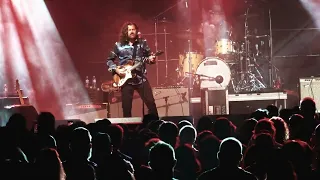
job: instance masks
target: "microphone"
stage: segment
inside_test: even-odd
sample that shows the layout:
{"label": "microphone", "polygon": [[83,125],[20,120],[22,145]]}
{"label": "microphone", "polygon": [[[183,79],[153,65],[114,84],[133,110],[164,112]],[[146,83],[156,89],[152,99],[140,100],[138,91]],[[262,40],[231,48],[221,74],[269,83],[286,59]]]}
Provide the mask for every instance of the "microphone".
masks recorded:
{"label": "microphone", "polygon": [[188,0],[185,0],[185,7],[188,8]]}
{"label": "microphone", "polygon": [[224,79],[221,75],[217,75],[219,76],[216,76],[215,81],[219,84],[221,84],[224,80]]}
{"label": "microphone", "polygon": [[138,32],[137,34],[139,39],[143,38],[142,37],[141,32]]}

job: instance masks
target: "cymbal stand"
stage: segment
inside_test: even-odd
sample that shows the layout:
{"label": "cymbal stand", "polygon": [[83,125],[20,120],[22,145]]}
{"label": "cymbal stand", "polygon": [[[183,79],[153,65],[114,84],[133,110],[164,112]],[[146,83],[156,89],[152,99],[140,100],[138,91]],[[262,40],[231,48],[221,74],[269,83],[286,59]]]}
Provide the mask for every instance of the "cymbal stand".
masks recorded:
{"label": "cymbal stand", "polygon": [[248,69],[249,49],[250,51],[248,40],[249,31],[248,28],[248,15],[250,8],[248,7],[245,14],[244,32],[245,34],[244,39],[245,37],[244,50],[244,58],[242,55],[240,58],[240,79],[237,85],[234,89],[236,93],[240,92],[240,91],[248,89],[249,85],[248,84],[248,76],[246,76],[246,73],[248,73]]}
{"label": "cymbal stand", "polygon": [[[242,57],[241,70],[240,75],[241,73],[241,78],[235,90],[237,93],[243,91],[258,91],[266,87],[263,82],[256,77],[255,73],[253,73],[254,71],[261,77],[262,77],[260,72],[256,66],[257,66],[255,62],[254,56],[251,57],[250,44],[250,42],[248,38],[250,35],[249,36],[248,23],[248,17],[250,8],[248,7],[246,11],[245,24],[245,55],[246,56]],[[253,59],[254,63],[252,64],[250,60]]]}
{"label": "cymbal stand", "polygon": [[[154,36],[155,44],[156,51],[158,51],[158,37],[157,37],[159,33],[157,32],[158,26],[158,18],[175,7],[184,0],[180,0],[182,1],[179,1],[165,10],[161,12],[153,18],[155,22],[154,23],[154,28],[155,34],[154,32],[155,38]],[[166,27],[164,27],[164,41],[165,45],[164,49],[165,57],[165,82],[166,80],[165,84],[167,84],[168,76],[168,66],[167,43],[167,38]],[[157,66],[156,65],[157,71],[157,86],[159,86],[159,68],[158,61],[157,61],[156,60]],[[162,19],[165,20],[165,18]],[[157,59],[158,60],[158,57]]]}

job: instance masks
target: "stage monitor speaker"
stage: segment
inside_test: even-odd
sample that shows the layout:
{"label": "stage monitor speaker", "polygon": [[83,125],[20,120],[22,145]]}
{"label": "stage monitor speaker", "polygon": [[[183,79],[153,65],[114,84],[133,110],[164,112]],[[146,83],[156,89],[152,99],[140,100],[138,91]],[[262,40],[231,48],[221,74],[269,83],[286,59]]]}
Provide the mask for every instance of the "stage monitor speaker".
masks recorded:
{"label": "stage monitor speaker", "polygon": [[33,127],[36,120],[38,116],[38,113],[34,106],[30,105],[14,105],[12,106],[6,106],[3,108],[1,108],[1,112],[2,111],[0,116],[1,116],[0,126],[6,126],[7,123],[12,115],[16,113],[22,114],[26,119],[27,129],[31,130]]}
{"label": "stage monitor speaker", "polygon": [[300,85],[300,100],[304,99],[305,97],[309,97],[313,98],[316,104],[316,108],[318,113],[320,109],[320,77],[310,77],[308,78],[301,78],[299,79]]}
{"label": "stage monitor speaker", "polygon": [[[177,86],[172,86],[170,87],[155,87],[152,89],[159,116],[161,117],[166,116],[189,116],[189,111],[188,92],[188,88]],[[132,117],[142,117],[142,101],[139,95],[135,92],[132,104]],[[122,102],[120,101],[115,103],[111,103],[110,106],[111,117],[116,118],[123,117],[122,106]],[[145,115],[149,111],[145,105]]]}
{"label": "stage monitor speaker", "polygon": [[68,112],[66,119],[79,119],[83,121],[88,124],[90,123],[94,123],[95,122],[94,120],[98,118],[106,118],[109,116],[108,113],[108,104],[106,103],[101,103],[99,104],[67,104],[66,107],[66,112]]}

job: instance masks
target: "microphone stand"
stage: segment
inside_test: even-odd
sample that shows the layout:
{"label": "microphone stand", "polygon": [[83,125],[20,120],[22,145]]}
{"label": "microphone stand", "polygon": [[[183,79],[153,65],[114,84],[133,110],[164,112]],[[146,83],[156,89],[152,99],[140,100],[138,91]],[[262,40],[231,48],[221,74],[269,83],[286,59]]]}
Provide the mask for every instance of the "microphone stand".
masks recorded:
{"label": "microphone stand", "polygon": [[269,28],[270,32],[270,39],[269,43],[270,49],[269,66],[269,85],[271,89],[273,86],[273,67],[272,63],[273,57],[273,43],[272,28],[272,24],[271,11],[269,8],[269,22],[270,30]]}
{"label": "microphone stand", "polygon": [[[187,0],[186,0],[187,16],[187,24],[190,29],[189,29],[190,31],[188,41],[188,57],[189,73],[192,73],[191,60],[192,43],[192,39],[191,34],[192,32],[190,27],[192,27],[191,18],[191,11],[189,7],[188,8],[188,4]],[[193,107],[191,102],[192,92],[191,87],[192,89],[193,83],[192,85],[193,80],[193,76],[191,74],[189,77],[188,88],[188,92],[189,110],[189,114],[192,116],[193,113],[192,112]]]}

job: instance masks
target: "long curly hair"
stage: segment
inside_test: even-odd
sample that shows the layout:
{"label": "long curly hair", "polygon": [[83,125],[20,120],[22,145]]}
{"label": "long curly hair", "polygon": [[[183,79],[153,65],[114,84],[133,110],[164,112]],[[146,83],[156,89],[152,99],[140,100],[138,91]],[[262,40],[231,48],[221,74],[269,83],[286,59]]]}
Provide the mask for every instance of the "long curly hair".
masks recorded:
{"label": "long curly hair", "polygon": [[[135,24],[137,23],[131,22],[127,22],[125,23],[124,23],[121,29],[120,35],[120,39],[119,40],[122,45],[123,45],[127,44],[129,40],[128,33],[128,26],[131,25],[135,26],[136,30],[137,33],[139,32],[139,27]],[[138,34],[136,36],[136,38],[138,38]]]}

